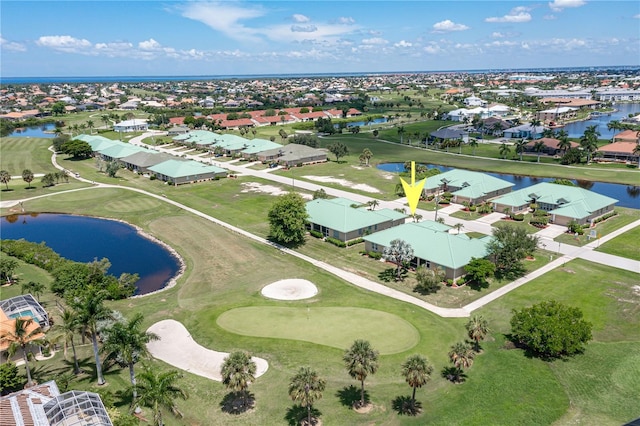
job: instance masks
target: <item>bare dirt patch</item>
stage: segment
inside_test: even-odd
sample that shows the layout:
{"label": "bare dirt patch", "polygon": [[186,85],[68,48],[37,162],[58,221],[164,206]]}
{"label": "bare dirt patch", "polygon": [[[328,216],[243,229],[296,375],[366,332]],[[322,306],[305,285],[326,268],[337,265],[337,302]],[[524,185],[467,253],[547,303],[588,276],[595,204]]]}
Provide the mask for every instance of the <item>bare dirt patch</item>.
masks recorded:
{"label": "bare dirt patch", "polygon": [[[261,193],[265,193],[276,196],[283,195],[289,192],[281,188],[270,185],[266,185],[255,182],[248,182],[241,185],[245,188],[240,191],[243,193],[256,192]],[[308,194],[300,194],[303,198],[308,199],[312,199],[312,196]]]}
{"label": "bare dirt patch", "polygon": [[366,184],[357,184],[347,180],[335,178],[331,176],[321,176],[305,175],[304,178],[314,181],[326,183],[334,183],[353,189],[371,193],[380,193],[381,191],[376,188]]}

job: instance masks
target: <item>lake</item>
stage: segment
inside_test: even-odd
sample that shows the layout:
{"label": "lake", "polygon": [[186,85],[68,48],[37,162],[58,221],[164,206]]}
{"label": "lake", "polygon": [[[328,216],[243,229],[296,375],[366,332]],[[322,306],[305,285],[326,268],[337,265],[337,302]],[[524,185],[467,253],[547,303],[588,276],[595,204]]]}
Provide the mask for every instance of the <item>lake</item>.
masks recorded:
{"label": "lake", "polygon": [[[574,180],[573,182],[585,189],[619,200],[617,206],[640,209],[640,186],[633,186],[618,184],[599,182]],[[518,190],[542,182],[549,182],[555,179],[550,178],[542,178],[526,176],[506,174],[483,172],[487,174],[504,180],[514,184],[513,191]],[[399,173],[404,171],[404,163],[381,163],[376,166],[378,169],[394,173]],[[430,164],[422,164],[429,168],[436,168],[443,172],[451,170],[453,168]]]}
{"label": "lake", "polygon": [[19,137],[42,138],[54,138],[56,134],[52,132],[55,130],[55,124],[50,123],[48,124],[44,124],[39,126],[35,126],[15,129],[15,130],[7,136],[11,137]]}
{"label": "lake", "polygon": [[143,236],[132,226],[122,222],[91,217],[57,214],[34,214],[30,215],[18,215],[16,220],[12,222],[12,216],[5,216],[0,222],[0,232],[3,239],[22,239],[38,243],[43,242],[63,257],[80,262],[90,262],[96,259],[108,258],[112,265],[108,272],[117,277],[122,273],[138,273],[140,278],[136,285],[136,294],[146,294],[163,288],[178,272],[180,268],[179,260],[163,246]]}

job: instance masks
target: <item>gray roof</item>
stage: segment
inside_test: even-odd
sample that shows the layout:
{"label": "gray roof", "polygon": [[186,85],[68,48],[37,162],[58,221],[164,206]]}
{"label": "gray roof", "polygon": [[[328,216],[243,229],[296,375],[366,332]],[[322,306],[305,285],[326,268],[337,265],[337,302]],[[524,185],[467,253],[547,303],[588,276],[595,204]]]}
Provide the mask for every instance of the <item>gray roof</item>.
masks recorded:
{"label": "gray roof", "polygon": [[445,128],[429,133],[433,137],[443,139],[462,139],[467,133],[466,131],[458,129],[449,128]]}

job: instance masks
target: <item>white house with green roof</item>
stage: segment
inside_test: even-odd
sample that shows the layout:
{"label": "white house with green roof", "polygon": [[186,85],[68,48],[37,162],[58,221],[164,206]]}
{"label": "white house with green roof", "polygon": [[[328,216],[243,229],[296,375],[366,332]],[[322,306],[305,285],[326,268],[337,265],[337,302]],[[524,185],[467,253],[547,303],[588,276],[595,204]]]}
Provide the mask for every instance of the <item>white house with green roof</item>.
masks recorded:
{"label": "white house with green roof", "polygon": [[595,219],[613,210],[618,200],[579,187],[562,185],[547,182],[543,182],[511,193],[493,200],[494,211],[518,213],[526,212],[532,203],[537,204],[537,208],[546,211],[551,215],[550,222],[561,225],[567,225],[574,220],[582,225],[589,224]]}
{"label": "white house with green roof", "polygon": [[470,238],[465,234],[457,234],[449,233],[450,227],[433,221],[425,221],[417,223],[412,222],[371,234],[363,237],[366,251],[378,252],[382,253],[385,247],[390,246],[392,240],[399,239],[408,243],[414,249],[414,258],[411,262],[412,267],[425,266],[430,269],[440,267],[444,270],[446,278],[455,280],[465,274],[464,267],[474,258],[483,258],[487,256],[487,244],[491,240],[490,236],[479,238]]}
{"label": "white house with green roof", "polygon": [[306,209],[309,216],[308,220],[310,229],[321,233],[325,236],[337,239],[344,242],[356,239],[375,232],[397,226],[404,223],[408,215],[389,209],[371,210],[351,200],[343,198],[317,199],[306,203]]}
{"label": "white house with green roof", "polygon": [[171,159],[148,168],[149,172],[153,172],[158,179],[175,185],[210,180],[227,176],[227,170],[214,166],[206,165],[196,161],[190,160],[186,161]]}
{"label": "white house with green roof", "polygon": [[190,144],[194,144],[198,147],[203,148],[213,145],[216,141],[219,135],[213,132],[208,131],[204,130],[194,130],[187,133],[181,134],[176,136],[171,139],[177,143],[186,145]]}
{"label": "white house with green roof", "polygon": [[468,202],[472,204],[478,204],[487,200],[510,192],[514,184],[509,182],[489,175],[484,173],[459,169],[455,169],[432,176],[427,178],[423,191],[425,195],[434,195],[439,193],[448,192],[453,194],[452,202],[459,203]]}
{"label": "white house with green roof", "polygon": [[324,150],[313,148],[305,145],[292,143],[280,147],[280,148],[271,149],[260,152],[257,155],[258,160],[264,162],[273,162],[286,167],[291,167],[306,164],[313,164],[327,161],[327,152]]}
{"label": "white house with green roof", "polygon": [[255,138],[247,141],[247,147],[241,150],[240,152],[244,158],[257,158],[257,154],[264,151],[275,149],[281,149],[284,147],[282,145],[265,139]]}

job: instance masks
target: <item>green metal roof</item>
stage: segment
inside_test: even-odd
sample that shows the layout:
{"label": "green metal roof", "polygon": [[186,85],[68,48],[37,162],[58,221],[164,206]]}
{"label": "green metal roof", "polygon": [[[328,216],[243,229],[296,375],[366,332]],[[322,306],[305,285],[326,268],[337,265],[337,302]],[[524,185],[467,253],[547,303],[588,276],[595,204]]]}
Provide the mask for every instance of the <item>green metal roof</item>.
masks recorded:
{"label": "green metal roof", "polygon": [[282,145],[268,140],[262,139],[252,139],[247,142],[248,147],[240,152],[247,154],[253,154],[261,152],[268,150],[282,148]]}
{"label": "green metal roof", "polygon": [[365,240],[383,247],[388,247],[394,239],[401,239],[408,243],[413,249],[416,257],[453,269],[461,267],[469,263],[472,258],[484,258],[487,254],[486,245],[491,240],[489,236],[479,239],[473,239],[463,234],[449,234],[444,228],[450,228],[431,220],[417,223],[408,223],[368,235],[362,238]]}
{"label": "green metal roof", "polygon": [[553,210],[548,213],[578,219],[586,217],[598,210],[609,206],[618,202],[618,200],[579,187],[555,184],[548,182],[543,182],[508,194],[491,201],[494,203],[516,207],[525,205],[531,202],[532,198],[536,198],[537,202],[559,206]]}
{"label": "green metal roof", "polygon": [[425,185],[425,189],[430,190],[436,189],[446,181],[449,186],[457,187],[462,189],[451,193],[467,197],[472,196],[476,198],[495,191],[511,187],[515,184],[489,175],[484,173],[458,169],[448,171],[427,178]]}
{"label": "green metal roof", "polygon": [[349,207],[353,204],[359,204],[354,201],[342,198],[334,199],[318,199],[310,201],[306,203],[306,209],[309,216],[309,222],[314,223],[344,233],[366,228],[391,220],[399,220],[407,217],[406,215],[389,209],[373,210],[373,211],[362,208],[357,208]]}
{"label": "green metal roof", "polygon": [[103,155],[113,158],[119,159],[139,152],[156,153],[154,151],[141,147],[125,143],[121,143],[108,147],[104,149],[99,149],[98,152]]}
{"label": "green metal roof", "polygon": [[214,173],[218,174],[227,172],[227,170],[215,166],[205,165],[199,162],[191,160],[185,161],[175,160],[171,160],[168,160],[149,168],[153,172],[174,178],[178,178],[188,176],[192,176],[196,177],[202,174]]}

